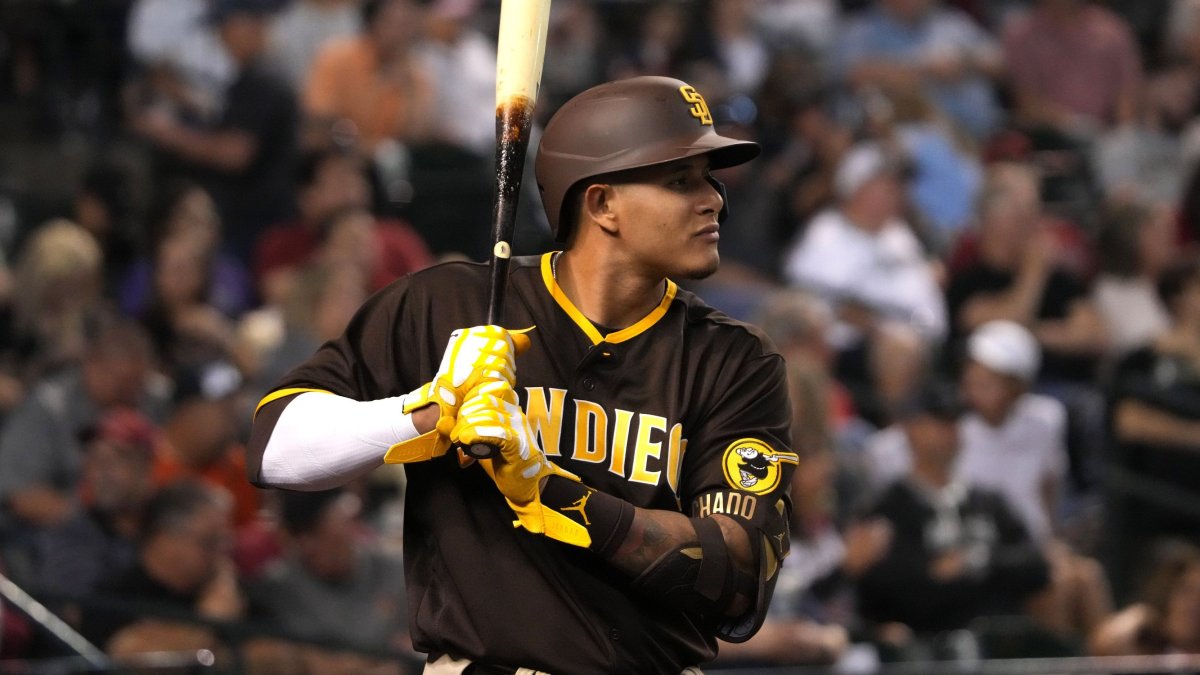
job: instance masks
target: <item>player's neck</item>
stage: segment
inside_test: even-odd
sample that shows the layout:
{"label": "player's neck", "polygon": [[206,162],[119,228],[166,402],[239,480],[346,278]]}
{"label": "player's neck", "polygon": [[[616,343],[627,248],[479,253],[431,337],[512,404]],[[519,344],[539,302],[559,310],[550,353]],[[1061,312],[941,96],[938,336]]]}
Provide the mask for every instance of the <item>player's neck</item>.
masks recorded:
{"label": "player's neck", "polygon": [[635,323],[647,315],[661,302],[665,288],[665,279],[640,276],[624,263],[614,259],[605,251],[596,252],[589,250],[585,255],[573,249],[559,254],[556,266],[557,283],[575,306],[593,323],[619,330]]}

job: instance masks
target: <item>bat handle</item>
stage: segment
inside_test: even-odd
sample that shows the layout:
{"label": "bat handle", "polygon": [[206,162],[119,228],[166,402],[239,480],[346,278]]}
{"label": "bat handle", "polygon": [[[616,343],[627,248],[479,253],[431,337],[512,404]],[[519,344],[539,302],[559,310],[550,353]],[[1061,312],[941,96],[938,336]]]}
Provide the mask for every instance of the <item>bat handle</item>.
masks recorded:
{"label": "bat handle", "polygon": [[492,445],[481,443],[476,443],[464,448],[464,452],[470,457],[476,459],[489,459],[498,454],[499,449]]}

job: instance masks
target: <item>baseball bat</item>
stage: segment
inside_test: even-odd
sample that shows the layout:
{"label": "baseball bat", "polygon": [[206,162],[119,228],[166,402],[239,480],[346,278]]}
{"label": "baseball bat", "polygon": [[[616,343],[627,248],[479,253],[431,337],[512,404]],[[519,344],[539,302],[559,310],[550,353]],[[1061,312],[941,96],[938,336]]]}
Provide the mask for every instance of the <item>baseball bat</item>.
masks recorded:
{"label": "baseball bat", "polygon": [[[528,150],[533,115],[543,66],[551,0],[502,0],[497,48],[495,125],[497,141],[495,159],[496,188],[493,201],[492,236],[493,248],[490,262],[489,295],[487,321],[489,325],[499,324],[503,313],[516,212],[526,155]],[[466,449],[467,454],[476,458],[489,458],[496,450],[487,444],[475,444]]]}

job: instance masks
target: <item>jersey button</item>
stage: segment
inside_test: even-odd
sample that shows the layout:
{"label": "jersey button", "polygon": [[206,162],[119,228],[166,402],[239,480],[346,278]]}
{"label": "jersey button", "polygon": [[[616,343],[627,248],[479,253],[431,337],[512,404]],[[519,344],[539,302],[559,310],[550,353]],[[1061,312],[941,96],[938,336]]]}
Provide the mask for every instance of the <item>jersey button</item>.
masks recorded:
{"label": "jersey button", "polygon": [[582,385],[585,390],[589,392],[595,390],[595,383],[594,379],[590,377],[587,377],[582,380]]}
{"label": "jersey button", "polygon": [[620,632],[617,628],[610,628],[608,632],[608,637],[613,641],[619,641],[621,637]]}

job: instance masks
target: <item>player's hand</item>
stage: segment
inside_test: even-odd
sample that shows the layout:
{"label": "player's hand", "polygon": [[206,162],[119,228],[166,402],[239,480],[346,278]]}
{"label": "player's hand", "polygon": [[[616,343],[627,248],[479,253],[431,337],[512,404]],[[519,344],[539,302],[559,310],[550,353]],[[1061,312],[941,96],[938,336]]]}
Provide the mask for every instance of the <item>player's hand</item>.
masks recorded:
{"label": "player's hand", "polygon": [[433,379],[406,395],[403,410],[407,414],[433,404],[438,407],[438,418],[434,431],[420,436],[412,441],[398,444],[389,449],[384,458],[386,463],[408,463],[427,460],[445,454],[450,444],[450,434],[454,427],[458,411],[468,392],[486,383],[502,383],[510,387],[515,384],[515,356],[529,347],[529,337],[494,325],[459,329],[452,333],[438,370]]}
{"label": "player's hand", "polygon": [[509,384],[497,381],[487,383],[473,390],[459,411],[457,421],[451,435],[452,442],[464,445],[483,443],[500,449],[497,458],[480,460],[480,464],[496,484],[517,517],[516,525],[524,527],[532,533],[543,534],[554,539],[585,548],[591,545],[591,538],[586,528],[557,511],[544,505],[540,499],[545,477],[556,475],[578,482],[580,478],[549,461],[539,445],[518,402],[517,395]]}

